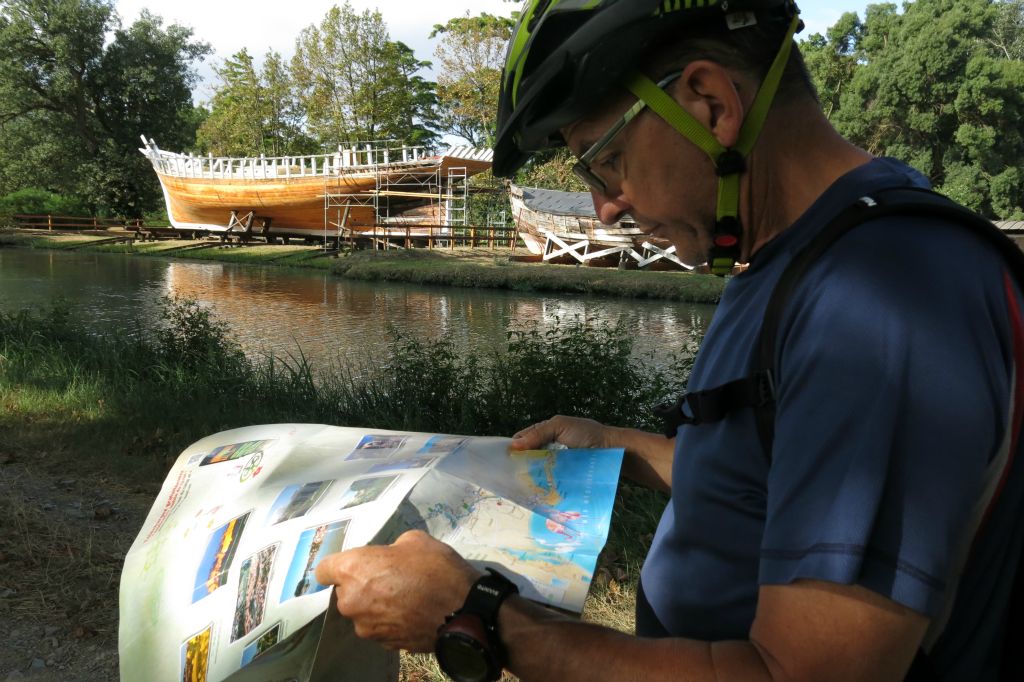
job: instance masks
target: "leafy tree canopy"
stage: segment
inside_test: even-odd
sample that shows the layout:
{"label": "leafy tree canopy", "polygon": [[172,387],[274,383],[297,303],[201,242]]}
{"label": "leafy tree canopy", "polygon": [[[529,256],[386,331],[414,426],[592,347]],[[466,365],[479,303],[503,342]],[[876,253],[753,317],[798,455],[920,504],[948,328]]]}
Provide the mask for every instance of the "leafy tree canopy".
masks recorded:
{"label": "leafy tree canopy", "polygon": [[992,218],[1024,219],[1024,134],[1019,123],[1024,117],[1024,0],[916,0],[904,3],[901,13],[893,3],[868,5],[862,22],[856,14],[847,13],[823,36],[815,33],[802,47],[818,87],[823,108],[840,132],[869,151],[901,158],[923,171],[938,190]]}
{"label": "leafy tree canopy", "polygon": [[379,11],[357,13],[347,1],[342,5],[333,7],[319,25],[311,25],[302,31],[296,42],[296,51],[291,67],[300,103],[306,114],[309,133],[324,145],[391,139],[409,143],[430,144],[436,139],[434,84],[416,75],[420,69],[429,66],[429,62],[419,61],[408,46],[391,40],[387,28]]}
{"label": "leafy tree canopy", "polygon": [[221,156],[242,156],[260,154],[279,156],[313,152],[316,145],[302,132],[302,114],[296,100],[295,87],[286,63],[277,52],[268,52],[264,58],[262,71],[258,72],[247,50],[243,48],[214,70],[221,81],[212,99],[212,111],[197,131],[197,144],[200,149]]}
{"label": "leafy tree canopy", "polygon": [[496,137],[496,115],[501,76],[507,44],[511,38],[514,22],[513,18],[496,17],[486,13],[471,17],[467,12],[467,16],[452,18],[445,24],[435,25],[430,38],[441,37],[434,54],[439,66],[437,93],[441,125],[446,132],[461,137],[474,146],[490,146]]}
{"label": "leafy tree canopy", "polygon": [[164,26],[161,19],[147,12],[125,30],[108,0],[1,0],[0,5],[0,43],[5,47],[5,59],[0,61],[0,195],[31,187],[78,197],[94,211],[135,217],[160,202],[159,188],[146,159],[137,152],[139,134],[159,135],[161,144],[187,149],[194,141],[196,119],[190,92],[197,78],[192,65],[211,51],[207,45],[191,40],[191,30],[177,25]]}

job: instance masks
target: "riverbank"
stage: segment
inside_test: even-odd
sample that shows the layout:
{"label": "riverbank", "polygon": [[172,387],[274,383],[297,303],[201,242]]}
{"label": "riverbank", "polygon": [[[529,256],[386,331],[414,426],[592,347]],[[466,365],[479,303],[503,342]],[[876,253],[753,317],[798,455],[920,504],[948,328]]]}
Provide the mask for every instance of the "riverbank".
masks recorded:
{"label": "riverbank", "polygon": [[[649,407],[679,390],[690,367],[685,358],[673,363],[672,371],[654,369],[633,358],[628,330],[569,325],[551,333],[511,337],[504,348],[457,353],[451,341],[396,340],[385,360],[352,373],[314,378],[303,362],[248,360],[223,326],[195,304],[168,301],[161,326],[146,337],[88,334],[70,309],[0,316],[0,527],[11,530],[0,537],[0,679],[85,681],[117,679],[118,584],[123,559],[176,455],[202,436],[230,428],[261,423],[310,422],[429,432],[504,436],[552,412],[586,414],[607,423],[652,426]],[[665,497],[624,484],[616,502],[608,546],[602,555],[584,618],[622,629],[631,629],[636,580]],[[443,680],[430,657],[403,656],[403,680]]]}
{"label": "riverbank", "polygon": [[524,260],[526,249],[488,248],[355,250],[325,255],[320,247],[304,245],[225,245],[212,241],[165,240],[148,242],[112,243],[111,239],[128,233],[55,234],[44,231],[1,230],[0,247],[81,250],[142,256],[204,260],[263,266],[315,269],[329,272],[336,276],[353,280],[400,282],[473,288],[488,288],[551,293],[558,292],[644,299],[660,299],[692,303],[718,303],[724,284],[723,278],[690,272],[620,270],[616,268],[581,267]]}

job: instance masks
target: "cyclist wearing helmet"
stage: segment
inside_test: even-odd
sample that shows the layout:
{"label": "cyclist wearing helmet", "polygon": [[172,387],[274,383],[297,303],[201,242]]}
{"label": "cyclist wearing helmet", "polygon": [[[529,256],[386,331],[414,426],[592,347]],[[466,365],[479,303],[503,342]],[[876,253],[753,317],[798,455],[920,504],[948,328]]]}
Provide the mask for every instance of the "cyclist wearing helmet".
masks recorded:
{"label": "cyclist wearing helmet", "polygon": [[[763,442],[755,409],[736,409],[700,424],[684,413],[673,438],[558,416],[515,434],[512,447],[527,449],[555,440],[571,446],[625,446],[624,476],[672,492],[641,575],[635,637],[563,618],[519,598],[500,574],[481,574],[442,544],[414,531],[389,546],[360,548],[324,559],[317,581],[337,584],[338,606],[362,636],[414,651],[436,650],[443,668],[457,680],[493,680],[504,666],[525,680],[852,680],[993,679],[999,667],[1005,618],[1024,531],[1019,428],[1024,400],[1024,306],[999,252],[951,218],[914,216],[868,219],[816,257],[795,287],[778,321],[772,438]],[[925,188],[928,180],[897,160],[874,157],[841,138],[823,116],[793,40],[800,19],[791,0],[530,0],[521,12],[503,75],[494,171],[508,177],[540,150],[564,144],[579,158],[574,171],[590,186],[598,216],[610,223],[628,212],[643,231],[670,239],[682,257],[726,275],[738,261],[751,266],[729,281],[691,373],[688,396],[750,376],[768,300],[790,262],[848,206],[894,188]]]}

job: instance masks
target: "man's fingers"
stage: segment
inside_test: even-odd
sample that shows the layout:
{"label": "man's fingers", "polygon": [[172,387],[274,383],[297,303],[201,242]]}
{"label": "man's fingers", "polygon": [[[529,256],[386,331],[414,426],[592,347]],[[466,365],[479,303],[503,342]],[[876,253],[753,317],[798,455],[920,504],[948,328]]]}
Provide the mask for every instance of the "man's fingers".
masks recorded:
{"label": "man's fingers", "polygon": [[319,562],[315,570],[315,579],[322,585],[341,584],[344,575],[350,572],[349,567],[354,560],[358,562],[357,555],[367,548],[357,548],[328,555]]}
{"label": "man's fingers", "polygon": [[552,420],[549,419],[529,426],[513,435],[510,444],[510,448],[516,450],[523,450],[539,448],[555,439],[556,435],[552,426]]}

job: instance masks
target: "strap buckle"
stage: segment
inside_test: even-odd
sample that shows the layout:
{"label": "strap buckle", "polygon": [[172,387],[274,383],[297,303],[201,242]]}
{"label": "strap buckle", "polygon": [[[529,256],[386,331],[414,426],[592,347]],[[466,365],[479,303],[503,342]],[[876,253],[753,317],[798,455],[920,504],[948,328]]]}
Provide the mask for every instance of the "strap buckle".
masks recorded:
{"label": "strap buckle", "polygon": [[673,438],[681,425],[698,425],[720,421],[736,410],[744,408],[752,408],[759,411],[774,404],[775,398],[775,386],[772,371],[767,369],[755,372],[747,376],[710,389],[684,393],[673,403],[663,403],[654,409],[654,415],[665,423],[663,431],[667,438]]}

